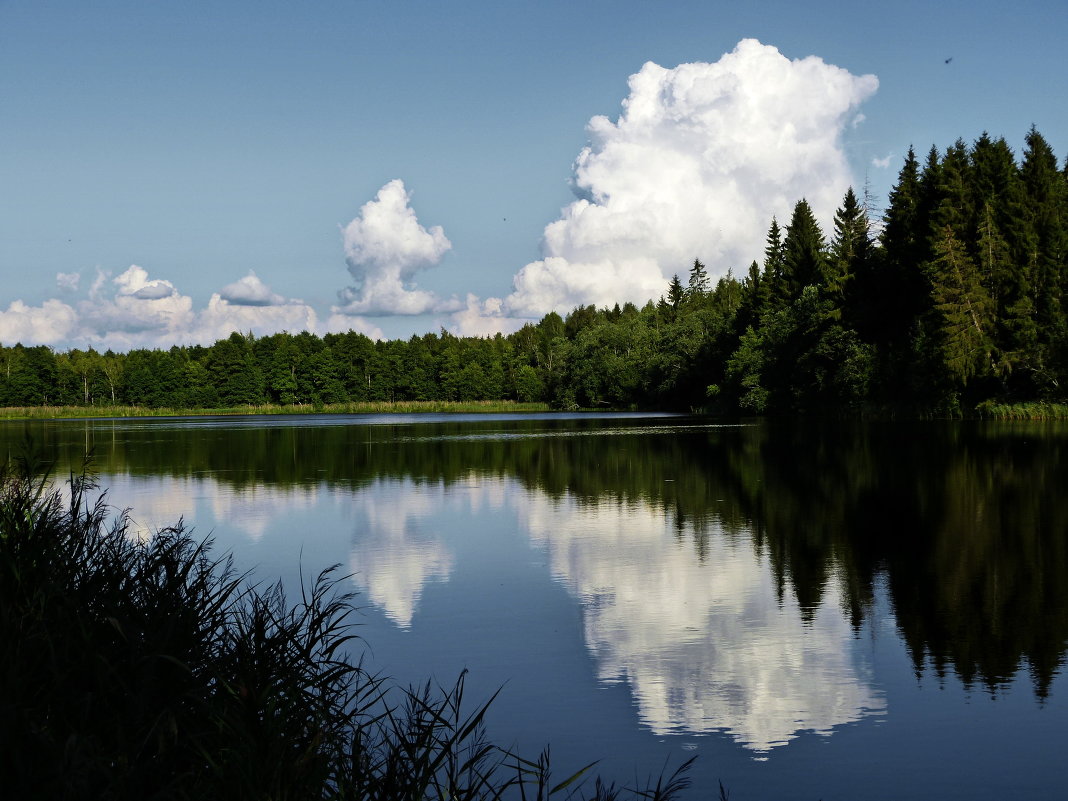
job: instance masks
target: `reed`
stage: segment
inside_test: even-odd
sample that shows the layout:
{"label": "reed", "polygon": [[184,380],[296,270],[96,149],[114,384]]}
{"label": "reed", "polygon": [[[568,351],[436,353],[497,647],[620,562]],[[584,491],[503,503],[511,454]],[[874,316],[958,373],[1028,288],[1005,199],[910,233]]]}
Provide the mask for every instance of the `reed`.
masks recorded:
{"label": "reed", "polygon": [[0,419],[34,419],[107,418],[240,415],[374,414],[463,413],[525,413],[550,411],[550,405],[543,403],[525,403],[503,400],[490,401],[400,401],[350,402],[335,404],[297,404],[289,405],[267,404],[217,408],[153,408],[137,406],[41,406],[0,408]]}
{"label": "reed", "polygon": [[367,671],[353,655],[359,645],[349,622],[352,596],[340,591],[333,568],[302,584],[299,598],[291,602],[280,584],[263,588],[235,571],[229,558],[215,559],[210,541],[194,541],[181,520],[144,541],[132,535],[127,515],[110,508],[89,477],[73,475],[65,490],[55,489],[28,454],[16,465],[0,466],[0,642],[0,783],[12,798],[115,798],[445,800],[520,798],[541,801],[556,796],[597,799],[638,798],[668,801],[686,789],[688,764],[643,785],[620,787],[587,777],[590,765],[553,784],[548,751],[531,761],[487,738],[484,718],[493,698],[471,706],[464,697],[464,674],[450,687],[401,688]]}
{"label": "reed", "polygon": [[976,414],[983,419],[1007,421],[1037,421],[1068,420],[1068,404],[1042,401],[1015,403],[999,403],[992,401],[986,401],[976,406]]}

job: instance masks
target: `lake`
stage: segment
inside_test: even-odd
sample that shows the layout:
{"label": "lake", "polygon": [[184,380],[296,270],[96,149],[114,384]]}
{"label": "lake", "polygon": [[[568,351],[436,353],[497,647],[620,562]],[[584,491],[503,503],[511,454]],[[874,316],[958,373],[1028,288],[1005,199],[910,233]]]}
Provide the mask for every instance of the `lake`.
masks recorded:
{"label": "lake", "polygon": [[28,436],[64,476],[90,451],[101,484],[144,536],[181,518],[265,583],[281,578],[289,588],[335,563],[361,609],[355,619],[368,664],[406,684],[433,678],[448,687],[467,668],[467,698],[482,701],[503,687],[488,716],[490,737],[532,755],[550,742],[558,779],[596,758],[602,774],[625,784],[697,755],[690,798],[710,798],[721,780],[735,799],[1061,798],[1068,790],[1068,708],[1064,666],[1068,635],[1068,426],[1014,423],[732,424],[687,415],[536,415],[183,418],[0,423],[0,457],[15,453]]}

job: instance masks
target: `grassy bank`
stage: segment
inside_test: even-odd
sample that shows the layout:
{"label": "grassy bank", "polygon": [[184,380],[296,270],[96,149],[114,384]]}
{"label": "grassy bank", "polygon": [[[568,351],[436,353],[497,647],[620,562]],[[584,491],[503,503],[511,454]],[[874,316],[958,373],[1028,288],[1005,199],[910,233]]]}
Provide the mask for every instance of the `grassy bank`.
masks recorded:
{"label": "grassy bank", "polygon": [[976,413],[982,419],[1009,421],[1013,420],[1028,421],[1039,421],[1068,420],[1068,404],[1048,402],[1029,402],[1008,404],[988,401],[976,406]]}
{"label": "grassy bank", "polygon": [[437,401],[369,402],[316,405],[282,405],[270,404],[208,409],[198,408],[154,408],[135,406],[38,406],[0,408],[0,419],[53,419],[239,415],[365,414],[452,413],[522,413],[551,411],[549,405],[544,403],[522,403],[504,400],[459,402]]}
{"label": "grassy bank", "polygon": [[330,570],[301,587],[300,598],[291,603],[280,586],[263,588],[234,573],[230,561],[213,559],[209,544],[193,540],[179,523],[142,542],[131,534],[126,517],[95,500],[92,483],[75,478],[66,492],[53,491],[31,464],[0,468],[0,714],[0,784],[11,798],[62,799],[329,799],[394,800],[576,797],[668,800],[686,788],[685,765],[672,775],[626,789],[586,777],[586,768],[557,783],[551,782],[548,751],[529,759],[494,744],[483,725],[491,699],[471,706],[464,697],[464,677],[448,687],[400,688],[366,671],[354,653],[361,650],[348,622],[351,596],[339,594]]}

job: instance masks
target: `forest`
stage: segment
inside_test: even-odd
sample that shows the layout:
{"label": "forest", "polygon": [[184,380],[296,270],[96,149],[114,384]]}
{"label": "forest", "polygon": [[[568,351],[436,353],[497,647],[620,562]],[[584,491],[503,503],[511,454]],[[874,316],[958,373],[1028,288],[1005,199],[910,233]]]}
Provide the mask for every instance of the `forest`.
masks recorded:
{"label": "forest", "polygon": [[922,163],[910,147],[881,216],[850,188],[834,216],[832,231],[822,230],[806,200],[798,200],[788,221],[771,220],[762,258],[713,282],[698,255],[683,278],[676,274],[664,296],[643,306],[577,307],[564,317],[554,312],[508,336],[458,337],[444,330],[404,340],[373,340],[362,334],[278,333],[260,337],[236,332],[212,345],[98,352],[94,349],[57,352],[46,346],[0,345],[0,406],[132,406],[179,409],[215,409],[267,404],[320,406],[349,402],[512,400],[549,403],[558,408],[632,408],[700,411],[723,414],[872,413],[967,416],[982,402],[1064,401],[1068,368],[1068,162],[1062,169],[1044,137],[1032,126],[1019,161],[1005,140],[984,134],[969,146],[960,139],[942,152],[933,146]]}

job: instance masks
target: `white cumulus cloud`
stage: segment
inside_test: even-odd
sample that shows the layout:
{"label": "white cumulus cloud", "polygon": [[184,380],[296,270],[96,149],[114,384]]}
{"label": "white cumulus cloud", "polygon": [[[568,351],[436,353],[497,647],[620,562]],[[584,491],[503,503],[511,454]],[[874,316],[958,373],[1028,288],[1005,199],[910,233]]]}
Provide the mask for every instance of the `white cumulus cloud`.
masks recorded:
{"label": "white cumulus cloud", "polygon": [[244,306],[276,306],[286,303],[286,298],[272,291],[251,269],[246,276],[222,288],[218,294],[222,299],[230,304]]}
{"label": "white cumulus cloud", "polygon": [[343,228],[343,241],[348,268],[357,285],[343,289],[339,294],[341,305],[333,309],[336,314],[390,315],[395,314],[411,315],[456,310],[462,306],[455,300],[443,300],[431,292],[417,288],[413,282],[417,271],[436,265],[452,246],[440,225],[428,229],[420,224],[410,204],[410,196],[401,180],[394,180],[381,187],[375,198],[362,206],[359,215]]}
{"label": "white cumulus cloud", "polygon": [[167,279],[151,279],[146,269],[132,264],[127,270],[110,281],[117,289],[112,297],[103,297],[106,284],[98,275],[89,299],[79,304],[80,321],[88,337],[97,338],[110,347],[126,348],[140,346],[157,346],[164,347],[183,342],[195,319],[191,297],[180,294],[175,286]]}
{"label": "white cumulus cloud", "polygon": [[805,196],[820,219],[829,220],[851,180],[840,136],[857,118],[856,107],[878,89],[875,75],[856,76],[815,56],[791,61],[774,48],[748,38],[714,63],[688,63],[669,69],[650,62],[629,78],[629,92],[617,121],[596,115],[588,124],[590,143],[577,157],[572,183],[577,197],[544,231],[541,259],[523,267],[514,278],[514,289],[501,306],[503,315],[537,317],[553,309],[567,311],[580,304],[608,305],[629,300],[639,304],[662,293],[672,273],[684,274],[695,257],[701,259],[714,277],[733,267],[740,271],[762,254],[764,237],[773,214],[786,219],[796,201]]}
{"label": "white cumulus cloud", "polygon": [[56,299],[47,299],[41,306],[33,307],[29,306],[21,300],[12,301],[6,311],[0,311],[0,344],[12,345],[20,342],[26,345],[53,344],[63,341],[68,337],[77,324],[77,312],[70,306]]}
{"label": "white cumulus cloud", "polygon": [[523,318],[504,317],[502,313],[503,301],[498,298],[489,298],[483,301],[473,294],[468,292],[464,308],[451,316],[451,330],[459,336],[477,336],[481,337],[492,336],[498,333],[508,334],[518,330],[527,320]]}

